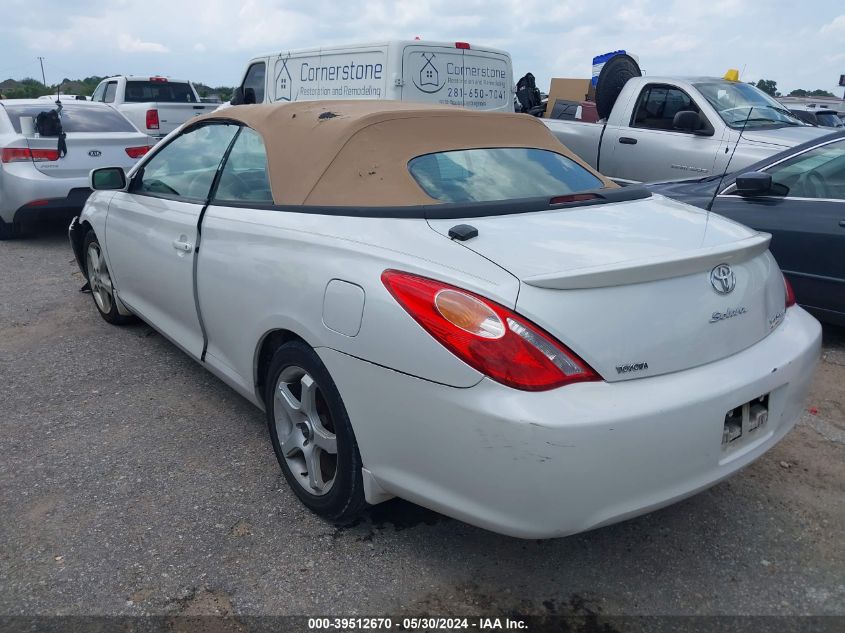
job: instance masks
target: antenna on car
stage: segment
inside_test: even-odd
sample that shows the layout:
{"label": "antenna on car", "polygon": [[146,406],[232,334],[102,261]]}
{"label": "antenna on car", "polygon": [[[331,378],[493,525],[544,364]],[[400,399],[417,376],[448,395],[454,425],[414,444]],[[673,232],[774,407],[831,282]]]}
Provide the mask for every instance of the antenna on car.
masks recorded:
{"label": "antenna on car", "polygon": [[710,212],[717,196],[721,189],[723,181],[729,171],[729,168],[737,148],[739,144],[754,107],[751,106],[735,143],[729,159],[726,164],[725,168],[719,179],[718,186],[714,189],[713,194],[706,208],[707,212]]}

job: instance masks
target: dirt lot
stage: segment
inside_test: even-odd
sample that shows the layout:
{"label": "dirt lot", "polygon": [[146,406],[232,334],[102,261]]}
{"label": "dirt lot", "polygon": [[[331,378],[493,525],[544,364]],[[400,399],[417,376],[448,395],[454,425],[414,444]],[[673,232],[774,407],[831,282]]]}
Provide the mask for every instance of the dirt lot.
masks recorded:
{"label": "dirt lot", "polygon": [[321,521],[302,507],[285,484],[271,449],[263,415],[144,324],[117,329],[98,318],[59,226],[26,240],[0,244],[0,408],[0,614],[332,614],[433,613],[442,615],[518,611],[523,613],[626,614],[845,614],[845,330],[826,328],[824,353],[803,420],[779,446],[737,476],[685,502],[641,518],[566,539],[528,542],[492,534],[397,500],[377,507],[354,526],[342,528]]}

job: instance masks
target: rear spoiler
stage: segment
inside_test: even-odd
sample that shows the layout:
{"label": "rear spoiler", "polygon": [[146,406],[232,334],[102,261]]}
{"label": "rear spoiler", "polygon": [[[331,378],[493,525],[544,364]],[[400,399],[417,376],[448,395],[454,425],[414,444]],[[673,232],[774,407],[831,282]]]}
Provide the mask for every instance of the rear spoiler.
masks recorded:
{"label": "rear spoiler", "polygon": [[742,240],[701,249],[672,258],[656,257],[631,261],[622,261],[598,266],[586,267],[563,272],[549,273],[523,278],[523,282],[531,286],[559,290],[581,289],[625,285],[683,276],[699,272],[722,263],[732,263],[745,261],[767,250],[772,236],[767,233],[758,233]]}

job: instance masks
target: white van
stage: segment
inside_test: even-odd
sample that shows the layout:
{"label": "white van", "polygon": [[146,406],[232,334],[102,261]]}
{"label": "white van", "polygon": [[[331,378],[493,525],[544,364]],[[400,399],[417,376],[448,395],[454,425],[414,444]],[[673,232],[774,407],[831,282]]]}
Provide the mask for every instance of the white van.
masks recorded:
{"label": "white van", "polygon": [[491,111],[513,111],[513,83],[511,58],[507,52],[460,42],[448,43],[413,40],[298,50],[259,56],[250,60],[231,104],[328,99],[383,99],[456,105]]}

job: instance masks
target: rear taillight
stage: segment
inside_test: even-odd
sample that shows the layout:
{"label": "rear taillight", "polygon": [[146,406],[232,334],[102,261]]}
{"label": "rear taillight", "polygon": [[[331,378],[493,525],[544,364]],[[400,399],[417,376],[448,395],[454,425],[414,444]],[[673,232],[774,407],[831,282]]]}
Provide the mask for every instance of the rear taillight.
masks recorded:
{"label": "rear taillight", "polygon": [[151,109],[146,111],[146,125],[147,129],[159,129],[159,118],[157,109]]}
{"label": "rear taillight", "polygon": [[137,159],[145,155],[151,148],[150,146],[140,146],[138,147],[129,147],[125,148],[125,152],[130,158]]}
{"label": "rear taillight", "polygon": [[783,278],[785,289],[785,307],[788,308],[796,304],[796,298],[791,284],[784,275]]}
{"label": "rear taillight", "polygon": [[59,159],[59,154],[58,150],[46,149],[12,148],[4,148],[0,154],[0,159],[3,163],[24,162],[32,161],[37,162],[55,161]]}
{"label": "rear taillight", "polygon": [[599,376],[580,358],[537,326],[503,306],[467,291],[438,281],[394,270],[386,270],[380,278],[395,299],[427,332],[464,362],[496,381],[517,389],[529,391],[542,391],[577,382],[601,380]]}
{"label": "rear taillight", "polygon": [[550,205],[567,204],[592,200],[600,198],[597,194],[591,193],[582,193],[578,194],[572,194],[557,196],[550,199]]}

